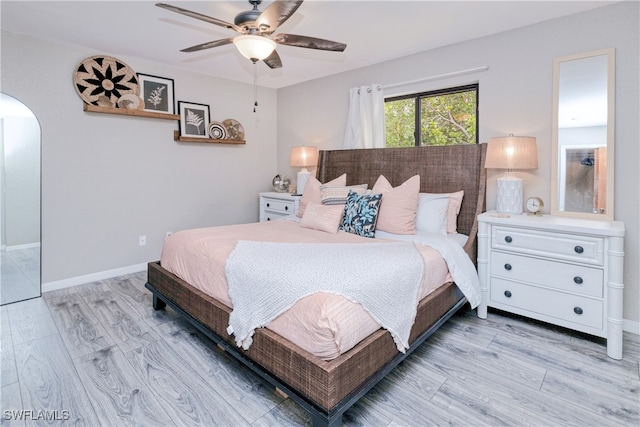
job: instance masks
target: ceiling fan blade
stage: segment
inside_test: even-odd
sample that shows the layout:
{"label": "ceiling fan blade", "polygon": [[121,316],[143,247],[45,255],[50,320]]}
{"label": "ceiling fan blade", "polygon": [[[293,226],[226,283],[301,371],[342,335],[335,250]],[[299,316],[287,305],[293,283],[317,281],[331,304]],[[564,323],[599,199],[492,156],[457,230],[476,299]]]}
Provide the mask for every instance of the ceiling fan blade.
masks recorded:
{"label": "ceiling fan blade", "polygon": [[233,42],[233,38],[223,39],[204,43],[187,48],[181,50],[181,52],[194,52],[203,50],[216,47],[223,46],[229,44]]}
{"label": "ceiling fan blade", "polygon": [[266,8],[264,10],[256,20],[256,25],[261,33],[271,34],[292,15],[300,6],[303,2],[303,0],[290,1],[284,0],[275,0]]}
{"label": "ceiling fan blade", "polygon": [[284,45],[315,49],[322,50],[343,52],[346,49],[347,45],[345,44],[323,39],[311,37],[288,34],[278,34],[273,37],[273,39],[276,43]]}
{"label": "ceiling fan blade", "polygon": [[274,50],[271,55],[263,60],[267,66],[272,69],[282,68],[282,63],[280,57],[277,52],[278,51]]}
{"label": "ceiling fan blade", "polygon": [[156,6],[178,13],[197,19],[216,25],[226,28],[234,30],[241,33],[246,32],[241,28],[234,24],[211,17],[195,12],[165,3],[156,3]]}

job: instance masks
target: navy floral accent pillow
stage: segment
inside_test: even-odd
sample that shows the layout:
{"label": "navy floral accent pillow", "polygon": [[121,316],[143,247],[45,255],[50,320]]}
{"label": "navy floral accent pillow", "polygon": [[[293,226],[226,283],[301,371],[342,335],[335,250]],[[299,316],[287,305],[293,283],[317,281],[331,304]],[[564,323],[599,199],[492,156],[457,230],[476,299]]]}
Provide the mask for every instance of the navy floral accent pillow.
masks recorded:
{"label": "navy floral accent pillow", "polygon": [[380,204],[383,194],[360,195],[350,189],[347,197],[347,201],[345,205],[342,222],[340,226],[340,230],[366,237],[373,238]]}

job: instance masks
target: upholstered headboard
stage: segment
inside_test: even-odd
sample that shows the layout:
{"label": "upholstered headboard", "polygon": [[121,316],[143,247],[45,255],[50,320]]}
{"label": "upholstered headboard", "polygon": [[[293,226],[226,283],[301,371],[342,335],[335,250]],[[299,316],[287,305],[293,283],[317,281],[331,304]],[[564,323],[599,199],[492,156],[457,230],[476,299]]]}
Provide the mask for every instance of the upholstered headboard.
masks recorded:
{"label": "upholstered headboard", "polygon": [[486,175],[484,166],[486,151],[486,144],[435,146],[424,147],[336,150],[319,151],[317,178],[324,183],[347,172],[347,185],[367,183],[371,189],[380,174],[384,175],[393,186],[398,186],[415,174],[419,174],[421,178],[421,192],[438,193],[446,193],[464,190],[464,196],[458,220],[458,231],[470,236],[465,249],[475,264],[476,254],[477,216],[485,210],[485,197]]}

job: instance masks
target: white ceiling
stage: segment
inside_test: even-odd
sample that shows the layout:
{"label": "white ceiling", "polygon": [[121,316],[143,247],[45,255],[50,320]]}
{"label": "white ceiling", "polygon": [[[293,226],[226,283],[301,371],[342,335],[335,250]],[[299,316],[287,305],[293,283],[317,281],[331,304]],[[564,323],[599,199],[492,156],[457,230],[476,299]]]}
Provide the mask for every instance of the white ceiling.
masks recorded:
{"label": "white ceiling", "polygon": [[[352,1],[306,0],[292,17],[275,32],[312,36],[347,43],[347,49],[342,53],[320,51],[280,45],[277,49],[283,63],[283,69],[271,70],[262,63],[258,63],[258,81],[261,86],[279,88],[451,44],[464,41],[611,4],[616,1]],[[253,82],[253,65],[230,45],[194,53],[183,53],[178,50],[194,45],[233,36],[233,31],[156,7],[151,0],[125,1],[13,1],[1,0],[0,4],[1,26],[3,30],[90,48],[92,55],[109,55],[117,57],[137,57],[213,76],[249,83]],[[235,15],[252,7],[245,0],[199,1],[162,0],[168,3],[232,23]],[[272,2],[266,0],[258,7],[262,10]],[[135,70],[151,74],[153,70]]]}

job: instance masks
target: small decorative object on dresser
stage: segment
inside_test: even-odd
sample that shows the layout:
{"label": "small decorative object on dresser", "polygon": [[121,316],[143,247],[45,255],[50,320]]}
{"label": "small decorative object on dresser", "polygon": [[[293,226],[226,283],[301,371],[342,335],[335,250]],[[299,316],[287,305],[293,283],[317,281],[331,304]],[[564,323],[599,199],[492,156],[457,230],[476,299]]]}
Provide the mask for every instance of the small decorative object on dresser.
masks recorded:
{"label": "small decorative object on dresser", "polygon": [[544,206],[543,200],[539,197],[529,197],[525,203],[527,211],[529,215],[542,216],[542,209]]}
{"label": "small decorative object on dresser", "polygon": [[289,177],[285,174],[278,174],[273,178],[272,182],[272,186],[275,191],[279,193],[284,193],[288,192],[290,185],[290,181]]}
{"label": "small decorative object on dresser", "polygon": [[297,213],[301,196],[293,195],[281,192],[264,192],[259,194],[260,198],[260,203],[259,221],[261,222],[274,220],[293,214]]}
{"label": "small decorative object on dresser", "polygon": [[625,228],[623,222],[590,220],[553,216],[535,217],[524,214],[507,217],[497,217],[490,211],[478,216],[478,271],[482,293],[482,301],[478,309],[478,317],[487,318],[487,307],[493,307],[607,339],[607,356],[616,359],[622,359],[624,234]]}

